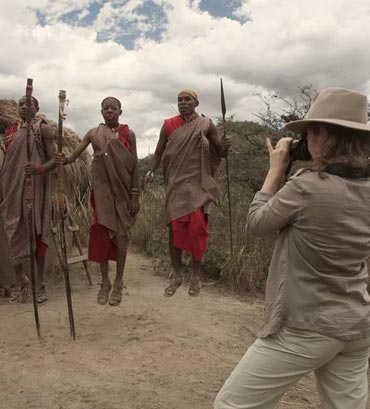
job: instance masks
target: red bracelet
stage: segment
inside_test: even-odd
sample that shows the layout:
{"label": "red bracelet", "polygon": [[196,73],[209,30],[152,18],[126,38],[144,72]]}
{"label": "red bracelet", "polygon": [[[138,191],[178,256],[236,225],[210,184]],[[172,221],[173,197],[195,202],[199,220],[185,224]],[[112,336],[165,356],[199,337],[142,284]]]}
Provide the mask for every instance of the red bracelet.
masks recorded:
{"label": "red bracelet", "polygon": [[41,165],[36,165],[36,167],[40,175],[44,175],[46,173],[46,169],[45,166]]}

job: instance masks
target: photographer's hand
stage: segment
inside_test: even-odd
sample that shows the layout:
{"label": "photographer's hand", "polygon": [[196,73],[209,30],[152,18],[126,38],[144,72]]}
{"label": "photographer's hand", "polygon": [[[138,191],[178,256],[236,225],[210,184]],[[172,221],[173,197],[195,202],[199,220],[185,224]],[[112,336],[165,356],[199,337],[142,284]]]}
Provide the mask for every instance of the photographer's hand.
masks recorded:
{"label": "photographer's hand", "polygon": [[281,179],[284,175],[287,168],[289,164],[290,156],[290,146],[292,138],[288,137],[284,137],[278,141],[274,149],[269,138],[266,139],[266,144],[269,152],[270,160],[270,168],[268,172],[261,190],[263,192],[275,194]]}

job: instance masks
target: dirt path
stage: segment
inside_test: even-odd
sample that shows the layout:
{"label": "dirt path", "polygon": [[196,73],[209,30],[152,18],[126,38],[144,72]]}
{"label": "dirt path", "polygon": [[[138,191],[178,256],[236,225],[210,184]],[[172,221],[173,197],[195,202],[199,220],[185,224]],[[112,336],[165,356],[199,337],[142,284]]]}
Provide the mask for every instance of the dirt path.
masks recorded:
{"label": "dirt path", "polygon": [[[1,300],[0,311],[0,409],[211,409],[215,395],[230,372],[254,338],[263,306],[261,300],[252,298],[241,301],[207,285],[199,298],[192,298],[187,295],[187,286],[181,287],[173,298],[166,298],[162,296],[166,281],[161,277],[154,275],[151,261],[143,255],[130,251],[126,274],[127,290],[121,307],[99,306],[95,301],[98,286],[87,288],[77,277],[73,278],[75,289],[73,296],[77,338],[76,342],[70,341],[63,285],[53,287],[49,303],[40,309],[43,339],[38,341],[35,334],[31,304],[8,305],[5,299]],[[283,398],[279,408],[317,408],[318,404],[312,377],[308,377]],[[95,284],[99,278],[95,275]]]}

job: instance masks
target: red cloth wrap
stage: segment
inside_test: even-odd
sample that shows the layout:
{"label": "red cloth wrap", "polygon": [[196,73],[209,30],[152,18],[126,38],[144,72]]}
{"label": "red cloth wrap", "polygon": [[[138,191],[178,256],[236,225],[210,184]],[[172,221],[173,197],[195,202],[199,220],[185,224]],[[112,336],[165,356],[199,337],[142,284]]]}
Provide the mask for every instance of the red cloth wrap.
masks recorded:
{"label": "red cloth wrap", "polygon": [[165,120],[164,122],[164,126],[166,131],[167,138],[170,137],[171,133],[174,132],[174,131],[185,123],[185,120],[179,115]]}
{"label": "red cloth wrap", "polygon": [[7,128],[5,132],[6,140],[5,145],[5,149],[9,149],[8,148],[13,141],[14,140],[14,136],[13,135],[17,132],[18,128],[18,124],[17,123],[13,123]]}
{"label": "red cloth wrap", "polygon": [[[96,262],[102,262],[110,260],[117,261],[117,249],[115,243],[110,238],[108,229],[104,226],[98,223],[96,219],[97,215],[96,214],[94,196],[92,190],[90,197],[90,201],[93,211],[93,215],[94,219],[90,226],[90,230],[88,248],[88,260]],[[131,152],[131,145],[129,141],[129,127],[126,125],[119,125],[118,132],[119,132],[118,137],[119,141]]]}
{"label": "red cloth wrap", "polygon": [[172,221],[171,226],[173,234],[173,243],[174,247],[181,249],[191,254],[196,261],[201,261],[206,250],[207,246],[207,241],[209,236],[208,229],[208,220],[203,208],[202,208]]}
{"label": "red cloth wrap", "polygon": [[40,257],[45,257],[47,252],[48,246],[47,244],[41,241],[41,236],[38,236],[36,239],[36,255]]}

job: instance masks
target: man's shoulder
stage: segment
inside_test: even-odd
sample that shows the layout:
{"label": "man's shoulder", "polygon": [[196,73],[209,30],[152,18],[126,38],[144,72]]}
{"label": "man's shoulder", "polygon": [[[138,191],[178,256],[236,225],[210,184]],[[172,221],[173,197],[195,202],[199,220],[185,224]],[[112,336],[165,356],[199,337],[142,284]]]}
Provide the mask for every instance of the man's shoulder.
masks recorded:
{"label": "man's shoulder", "polygon": [[181,119],[181,115],[177,115],[169,118],[164,119],[164,122],[170,122]]}
{"label": "man's shoulder", "polygon": [[98,129],[103,125],[101,124],[98,125],[98,126],[91,128],[86,132],[86,135],[92,135],[96,133]]}

